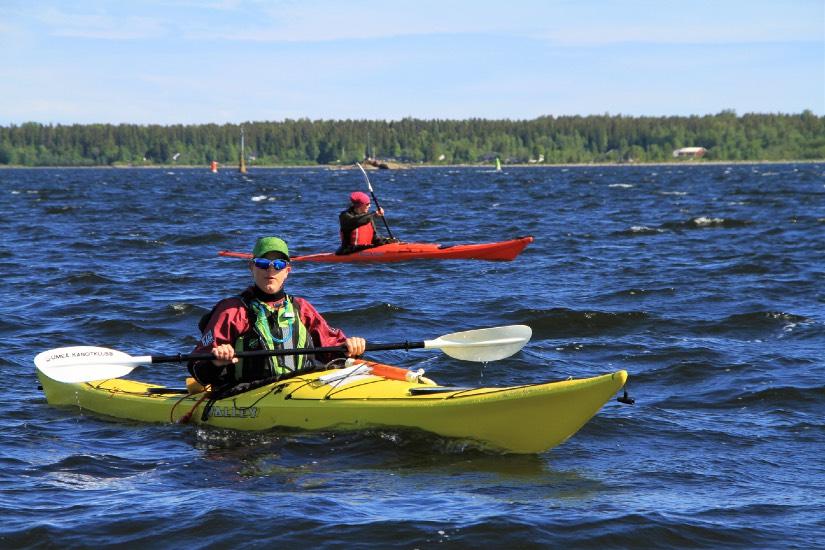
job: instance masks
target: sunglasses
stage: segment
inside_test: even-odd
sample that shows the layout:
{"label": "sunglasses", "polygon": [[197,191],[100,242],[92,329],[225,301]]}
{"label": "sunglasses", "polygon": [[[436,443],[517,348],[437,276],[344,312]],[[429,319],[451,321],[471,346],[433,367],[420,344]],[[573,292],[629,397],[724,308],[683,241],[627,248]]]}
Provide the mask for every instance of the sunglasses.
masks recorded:
{"label": "sunglasses", "polygon": [[283,269],[288,266],[288,262],[281,259],[277,259],[271,260],[263,258],[253,258],[252,263],[258,268],[263,270],[267,270],[271,267],[278,271]]}

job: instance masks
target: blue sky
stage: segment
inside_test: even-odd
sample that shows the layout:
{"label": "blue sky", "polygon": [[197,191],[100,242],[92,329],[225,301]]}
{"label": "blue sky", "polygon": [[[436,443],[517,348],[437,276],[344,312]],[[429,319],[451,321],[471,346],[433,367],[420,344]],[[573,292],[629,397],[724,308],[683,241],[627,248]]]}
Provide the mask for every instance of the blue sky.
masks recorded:
{"label": "blue sky", "polygon": [[825,116],[825,0],[746,1],[734,0],[512,0],[508,1],[466,0],[355,0],[242,0],[114,1],[0,0],[0,124],[40,123],[98,123],[181,124],[312,119],[490,118],[528,119],[544,115],[622,114],[630,116],[701,115],[730,109],[743,113],[798,113],[806,109]]}

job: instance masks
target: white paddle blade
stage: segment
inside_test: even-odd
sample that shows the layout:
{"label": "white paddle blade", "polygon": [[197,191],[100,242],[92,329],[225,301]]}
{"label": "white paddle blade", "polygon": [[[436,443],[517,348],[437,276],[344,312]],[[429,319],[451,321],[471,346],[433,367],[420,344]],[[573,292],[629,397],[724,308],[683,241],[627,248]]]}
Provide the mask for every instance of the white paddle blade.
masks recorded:
{"label": "white paddle blade", "polygon": [[365,170],[360,163],[356,162],[356,164],[361,171],[370,192],[374,192],[370,182],[367,174]]}
{"label": "white paddle blade", "polygon": [[442,336],[434,340],[424,342],[426,348],[440,348],[445,354],[458,359],[467,361],[486,362],[499,360],[511,356],[521,350],[531,337],[532,331],[530,327],[525,325],[509,325],[454,333]]}
{"label": "white paddle blade", "polygon": [[113,378],[124,376],[130,372],[139,364],[146,362],[145,358],[134,358],[120,351],[105,348],[90,346],[73,346],[54,349],[42,352],[35,357],[34,362],[37,369],[51,379],[66,383],[74,383]]}

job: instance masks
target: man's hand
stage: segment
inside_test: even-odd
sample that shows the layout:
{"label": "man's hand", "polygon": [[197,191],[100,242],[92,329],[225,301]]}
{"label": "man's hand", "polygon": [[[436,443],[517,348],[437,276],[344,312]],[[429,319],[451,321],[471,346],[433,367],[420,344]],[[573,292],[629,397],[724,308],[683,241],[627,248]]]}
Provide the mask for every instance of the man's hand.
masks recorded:
{"label": "man's hand", "polygon": [[351,337],[346,339],[347,353],[346,355],[349,357],[357,357],[362,355],[365,351],[366,345],[366,341],[364,338],[356,337]]}
{"label": "man's hand", "polygon": [[230,344],[224,344],[214,347],[212,351],[215,358],[212,363],[217,366],[221,366],[238,363],[238,359],[235,355],[235,348]]}

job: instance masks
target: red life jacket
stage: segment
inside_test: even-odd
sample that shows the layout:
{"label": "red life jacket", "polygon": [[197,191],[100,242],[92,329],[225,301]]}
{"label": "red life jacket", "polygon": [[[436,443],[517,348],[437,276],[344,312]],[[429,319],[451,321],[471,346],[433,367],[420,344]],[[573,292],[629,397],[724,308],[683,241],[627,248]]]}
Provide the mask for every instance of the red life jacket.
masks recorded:
{"label": "red life jacket", "polygon": [[366,224],[362,225],[351,231],[349,240],[350,246],[355,246],[364,245],[368,246],[373,245],[373,241],[375,236],[375,229],[373,223],[371,222]]}

